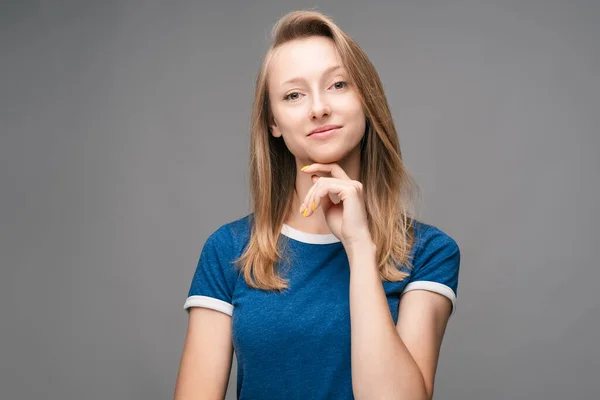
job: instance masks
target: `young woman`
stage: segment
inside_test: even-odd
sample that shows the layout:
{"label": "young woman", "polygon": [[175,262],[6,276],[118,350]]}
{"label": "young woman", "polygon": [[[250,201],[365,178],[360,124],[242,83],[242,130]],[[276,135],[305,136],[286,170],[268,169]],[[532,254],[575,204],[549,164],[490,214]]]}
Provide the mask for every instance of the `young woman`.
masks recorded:
{"label": "young woman", "polygon": [[175,399],[223,399],[229,379],[233,350],[237,358],[237,398],[247,399],[431,399],[438,357],[447,322],[455,307],[460,255],[456,242],[439,229],[416,220],[412,211],[416,187],[403,163],[397,135],[378,74],[360,47],[328,17],[313,11],[295,11],[283,17],[273,28],[273,44],[266,54],[257,79],[252,124],[250,168],[252,214],[222,226],[206,239],[184,307],[189,313],[189,324],[175,391]]}

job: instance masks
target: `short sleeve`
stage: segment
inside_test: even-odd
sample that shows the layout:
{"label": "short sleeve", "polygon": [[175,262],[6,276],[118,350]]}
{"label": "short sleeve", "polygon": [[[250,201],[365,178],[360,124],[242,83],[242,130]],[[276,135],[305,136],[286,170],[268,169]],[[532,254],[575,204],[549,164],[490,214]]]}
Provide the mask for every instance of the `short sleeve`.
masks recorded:
{"label": "short sleeve", "polygon": [[231,316],[233,311],[232,296],[236,278],[234,259],[232,238],[225,225],[208,237],[203,246],[187,297],[183,307],[188,313],[190,307],[202,307],[216,310]]}
{"label": "short sleeve", "polygon": [[403,293],[413,290],[426,290],[438,293],[447,297],[452,303],[452,309],[451,316],[455,313],[456,305],[460,259],[460,249],[456,242],[449,236],[438,228],[429,225],[422,234],[420,238],[421,242],[415,258],[413,261],[413,269]]}

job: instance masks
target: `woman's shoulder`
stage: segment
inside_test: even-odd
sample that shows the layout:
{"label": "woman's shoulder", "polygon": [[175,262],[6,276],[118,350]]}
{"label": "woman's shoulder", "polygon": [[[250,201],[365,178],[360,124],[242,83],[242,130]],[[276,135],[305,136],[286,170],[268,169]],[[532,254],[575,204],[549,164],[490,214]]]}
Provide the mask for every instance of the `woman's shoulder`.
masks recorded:
{"label": "woman's shoulder", "polygon": [[214,242],[223,245],[228,245],[235,248],[245,245],[250,238],[253,214],[249,214],[240,218],[226,222],[221,225],[215,230],[210,235],[206,242]]}
{"label": "woman's shoulder", "polygon": [[415,245],[418,249],[425,247],[431,248],[440,247],[454,247],[458,249],[458,245],[455,239],[448,233],[437,226],[432,224],[427,223],[413,218],[412,225],[414,229]]}

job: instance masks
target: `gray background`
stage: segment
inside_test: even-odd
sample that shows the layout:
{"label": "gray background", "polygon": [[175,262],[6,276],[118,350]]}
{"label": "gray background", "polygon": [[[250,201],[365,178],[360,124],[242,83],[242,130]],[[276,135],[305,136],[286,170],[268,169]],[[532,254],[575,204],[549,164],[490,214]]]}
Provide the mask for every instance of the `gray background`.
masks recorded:
{"label": "gray background", "polygon": [[[0,11],[0,190],[0,316],[0,397],[14,399],[161,399],[172,398],[188,317],[182,308],[203,242],[218,226],[248,213],[248,133],[253,84],[272,24],[287,11],[313,6],[330,15],[364,48],[380,73],[398,128],[405,160],[422,188],[421,220],[440,227],[457,240],[462,251],[458,309],[444,339],[436,384],[436,399],[597,399],[600,395],[599,299],[594,293],[598,286],[600,134],[600,1],[346,1],[318,2],[273,0],[244,2],[112,1],[18,1],[2,3]],[[236,366],[234,361],[228,397],[234,399]]]}

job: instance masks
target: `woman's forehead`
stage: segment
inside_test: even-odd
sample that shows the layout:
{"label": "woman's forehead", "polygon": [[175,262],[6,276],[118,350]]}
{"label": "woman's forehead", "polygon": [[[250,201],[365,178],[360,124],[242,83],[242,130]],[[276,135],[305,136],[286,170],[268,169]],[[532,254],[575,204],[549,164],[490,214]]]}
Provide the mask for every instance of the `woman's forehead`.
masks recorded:
{"label": "woman's forehead", "polygon": [[281,45],[275,50],[269,66],[269,74],[271,82],[277,85],[281,85],[288,81],[298,78],[304,78],[306,79],[317,78],[324,74],[343,67],[339,56],[332,40],[324,37],[308,37],[310,38],[296,39]]}

